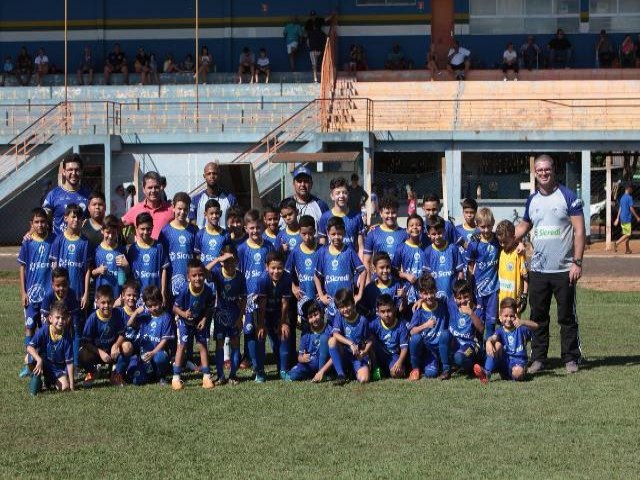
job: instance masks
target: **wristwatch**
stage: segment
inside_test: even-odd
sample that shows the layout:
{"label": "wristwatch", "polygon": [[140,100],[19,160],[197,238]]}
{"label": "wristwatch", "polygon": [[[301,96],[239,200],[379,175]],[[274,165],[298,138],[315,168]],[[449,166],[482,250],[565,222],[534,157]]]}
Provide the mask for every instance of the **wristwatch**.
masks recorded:
{"label": "wristwatch", "polygon": [[583,262],[582,259],[575,259],[575,257],[572,261],[572,263],[573,263],[579,267],[582,267]]}

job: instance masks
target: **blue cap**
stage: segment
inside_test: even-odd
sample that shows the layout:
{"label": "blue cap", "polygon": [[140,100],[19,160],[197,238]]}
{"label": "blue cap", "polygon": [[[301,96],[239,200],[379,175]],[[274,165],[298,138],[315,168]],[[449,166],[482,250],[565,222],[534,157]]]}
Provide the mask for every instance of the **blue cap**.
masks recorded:
{"label": "blue cap", "polygon": [[312,172],[311,171],[308,167],[304,166],[299,166],[293,171],[292,175],[294,179],[298,177],[300,175],[306,175],[310,177],[312,176]]}

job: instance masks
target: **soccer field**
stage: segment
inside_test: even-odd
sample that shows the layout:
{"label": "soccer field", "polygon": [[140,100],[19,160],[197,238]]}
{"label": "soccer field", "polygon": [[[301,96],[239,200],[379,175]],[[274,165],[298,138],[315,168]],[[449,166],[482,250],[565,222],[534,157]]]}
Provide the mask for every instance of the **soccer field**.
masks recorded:
{"label": "soccer field", "polygon": [[195,376],[188,380],[182,393],[155,386],[116,388],[100,384],[88,391],[80,389],[70,394],[44,393],[35,398],[28,395],[27,381],[17,379],[23,353],[23,319],[18,300],[18,288],[11,273],[0,286],[0,412],[0,478],[31,477],[152,477],[178,478],[201,475],[219,478],[406,478],[429,477],[634,478],[640,470],[640,344],[639,293],[605,293],[580,290],[578,303],[582,342],[589,363],[577,374],[569,377],[557,360],[558,326],[552,328],[553,368],[521,384],[494,379],[487,387],[474,380],[458,376],[447,382],[424,380],[414,383],[387,380],[364,386],[351,383],[341,389],[330,384],[290,384],[275,380],[260,386],[249,381],[204,392]]}

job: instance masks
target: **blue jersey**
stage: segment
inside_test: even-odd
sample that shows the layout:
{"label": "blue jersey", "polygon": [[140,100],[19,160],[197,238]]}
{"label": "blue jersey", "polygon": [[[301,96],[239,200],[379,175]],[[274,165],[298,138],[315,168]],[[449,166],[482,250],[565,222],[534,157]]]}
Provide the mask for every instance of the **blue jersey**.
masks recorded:
{"label": "blue jersey", "polygon": [[[479,332],[476,329],[471,318],[471,316],[460,311],[458,306],[454,300],[449,300],[448,304],[449,318],[449,330],[453,337],[462,345],[473,344],[477,344]],[[482,318],[482,309],[477,306],[474,312],[479,318]]]}
{"label": "blue jersey", "polygon": [[69,236],[67,232],[56,237],[51,249],[50,256],[50,260],[57,263],[58,267],[67,269],[69,277],[69,287],[77,293],[79,299],[84,295],[85,280],[85,276],[91,260],[90,249],[88,240],[82,236],[74,237]]}
{"label": "blue jersey", "polygon": [[619,201],[619,213],[620,223],[630,223],[632,220],[632,213],[631,209],[633,206],[633,199],[631,195],[625,192],[621,197]]}
{"label": "blue jersey", "polygon": [[464,263],[460,257],[458,247],[452,244],[448,244],[440,250],[432,244],[425,250],[426,258],[426,271],[430,273],[434,278],[436,283],[437,293],[438,297],[452,298],[453,290],[453,284],[455,281],[458,273],[463,271]]}
{"label": "blue jersey", "polygon": [[472,228],[466,228],[469,227],[465,224],[460,224],[455,227],[456,231],[457,239],[457,243],[461,257],[466,266],[467,262],[466,257],[466,249],[464,245],[465,244],[468,246],[472,239],[471,238],[472,236],[480,233],[478,227]]}
{"label": "blue jersey", "polygon": [[344,245],[341,251],[337,251],[332,245],[323,248],[319,250],[317,260],[316,273],[323,283],[325,291],[329,296],[334,297],[337,291],[344,288],[354,291],[357,285],[357,277],[364,271],[364,267],[354,249],[346,245]]}
{"label": "blue jersey", "polygon": [[229,237],[227,231],[223,229],[214,230],[208,225],[198,231],[198,232],[195,238],[194,251],[195,253],[200,255],[201,261],[206,265],[220,256],[220,252],[223,246],[229,241]]}
{"label": "blue jersey", "polygon": [[[412,274],[418,278],[423,274],[426,268],[427,260],[425,250],[426,244],[416,246],[405,241],[399,247],[393,259],[392,265],[396,270]],[[404,286],[407,290],[407,299],[410,304],[414,303],[419,297],[417,284],[412,285],[408,281],[404,281]]]}
{"label": "blue jersey", "polygon": [[141,294],[146,287],[152,285],[161,288],[161,272],[169,267],[169,261],[164,248],[162,244],[154,241],[150,246],[144,245],[137,242],[131,245],[127,253],[127,258],[134,278],[139,284]]}
{"label": "blue jersey", "polygon": [[182,290],[187,283],[187,267],[188,263],[194,256],[194,250],[195,240],[198,230],[193,224],[189,224],[185,227],[176,227],[168,223],[162,230],[159,237],[159,241],[163,246],[169,258],[170,266],[169,272],[170,276],[172,296],[176,296]]}
{"label": "blue jersey", "polygon": [[281,312],[281,299],[290,299],[292,295],[291,286],[292,282],[290,274],[285,271],[278,282],[273,282],[269,276],[267,270],[258,278],[258,285],[257,296],[266,298],[265,322],[271,322],[276,324],[280,324]]}
{"label": "blue jersey", "polygon": [[484,240],[472,241],[467,248],[467,262],[475,262],[474,277],[476,294],[479,296],[487,296],[499,290],[498,267],[500,248],[499,244],[495,236],[488,242]]}
{"label": "blue jersey", "polygon": [[136,317],[136,322],[138,326],[138,346],[141,354],[150,352],[157,347],[162,340],[171,340],[175,338],[172,327],[173,323],[172,317],[166,311],[157,317],[155,317],[146,312]]}
{"label": "blue jersey", "polygon": [[332,326],[328,325],[324,325],[318,332],[310,328],[306,330],[302,335],[299,346],[299,354],[308,354],[313,359],[319,355],[321,342],[323,336],[330,336]]}
{"label": "blue jersey", "polygon": [[51,308],[51,305],[58,301],[62,301],[72,318],[77,322],[80,314],[80,305],[77,296],[73,290],[69,289],[65,298],[59,298],[53,290],[49,290],[45,296],[41,304],[41,312],[43,316],[48,316]]}
{"label": "blue jersey", "polygon": [[367,284],[365,288],[361,299],[357,306],[359,312],[366,316],[368,320],[373,320],[376,316],[376,304],[377,300],[381,295],[386,294],[390,295],[394,300],[395,307],[399,309],[402,299],[396,295],[398,290],[402,285],[395,279],[393,278],[386,284],[379,279],[374,280]]}
{"label": "blue jersey", "polygon": [[31,339],[28,345],[34,347],[43,360],[43,363],[49,363],[59,368],[63,368],[68,364],[73,363],[73,342],[68,330],[64,329],[63,334],[59,336],[52,334],[52,327],[49,325],[42,325]]}
{"label": "blue jersey", "polygon": [[369,232],[366,236],[364,244],[364,254],[368,255],[372,255],[380,251],[386,252],[393,262],[393,260],[400,247],[408,237],[406,230],[399,227],[393,230],[383,225],[377,225],[374,229]]}
{"label": "blue jersey", "polygon": [[495,334],[500,342],[503,346],[503,351],[508,359],[518,359],[526,363],[528,359],[526,344],[532,337],[532,332],[527,326],[520,326],[510,331],[505,330],[501,325],[496,329]]}
{"label": "blue jersey", "polygon": [[78,205],[86,215],[88,202],[91,191],[89,188],[82,186],[76,191],[71,191],[59,186],[54,188],[47,194],[43,203],[43,208],[51,212],[53,221],[53,232],[56,236],[62,233],[66,228],[64,221],[64,213],[67,206],[73,203]]}
{"label": "blue jersey", "polygon": [[274,249],[277,249],[277,242],[276,244],[277,238],[277,234],[274,235],[267,230],[265,229],[262,234],[262,239],[265,241],[270,243]]}
{"label": "blue jersey", "polygon": [[401,350],[408,348],[409,338],[406,323],[398,319],[397,318],[393,326],[387,327],[378,316],[371,322],[370,327],[371,333],[373,337],[378,343],[382,345],[385,352],[390,355],[399,355]]}
{"label": "blue jersey", "polygon": [[338,312],[333,318],[332,329],[332,333],[338,333],[357,345],[361,347],[370,339],[369,326],[368,320],[363,315],[358,315],[350,321]]}
{"label": "blue jersey", "polygon": [[106,351],[109,351],[120,335],[124,335],[127,319],[123,311],[119,309],[113,309],[109,319],[105,319],[101,318],[99,311],[94,311],[88,318],[85,324],[82,336],[83,341],[88,342],[96,347]]}
{"label": "blue jersey", "polygon": [[355,248],[357,248],[358,235],[364,234],[365,229],[362,217],[361,212],[350,212],[346,215],[339,212],[337,213],[333,210],[328,210],[322,214],[318,223],[318,236],[328,239],[327,225],[329,220],[334,216],[342,218],[345,224],[344,244],[351,245]]}
{"label": "blue jersey", "polygon": [[291,252],[287,259],[285,270],[291,274],[293,279],[307,298],[312,299],[316,297],[316,289],[314,281],[314,277],[316,269],[317,259],[319,250],[317,246],[314,250],[311,250],[301,243]]}
{"label": "blue jersey", "polygon": [[[204,317],[210,318],[213,311],[214,303],[214,297],[211,289],[203,285],[202,291],[198,293],[194,292],[194,291],[189,283],[187,283],[178,294],[174,303],[177,307],[185,311],[190,310],[195,323],[197,323]],[[195,324],[186,319],[182,318],[185,323],[190,325]]]}
{"label": "blue jersey", "polygon": [[422,325],[433,319],[435,323],[434,327],[423,330],[420,334],[427,344],[433,347],[437,347],[441,333],[448,328],[449,318],[449,312],[446,299],[440,299],[437,299],[437,306],[432,310],[425,306],[424,303],[414,312],[409,327],[409,331],[414,328]]}
{"label": "blue jersey", "polygon": [[198,228],[202,228],[206,225],[207,221],[205,213],[205,207],[208,200],[215,199],[219,202],[221,212],[220,225],[226,225],[226,213],[230,207],[237,204],[236,198],[233,194],[227,193],[223,191],[219,191],[218,195],[209,196],[206,190],[205,190],[192,197],[189,213],[189,221],[195,221]]}
{"label": "blue jersey", "polygon": [[47,291],[51,288],[51,271],[50,254],[54,239],[54,235],[50,235],[44,239],[40,239],[35,236],[29,239],[24,240],[21,246],[18,257],[18,262],[25,267],[25,283],[24,288],[27,294],[28,300],[30,305],[39,304],[43,301]]}
{"label": "blue jersey", "polygon": [[[300,234],[300,230],[294,231],[290,230],[287,226],[284,229],[280,230],[277,236],[276,241],[275,248],[278,250],[284,250],[288,259],[291,253],[297,246],[302,244],[302,238]],[[284,245],[288,245],[285,251],[284,249]]]}
{"label": "blue jersey", "polygon": [[245,277],[240,271],[236,271],[233,276],[226,276],[221,265],[217,264],[212,271],[212,279],[215,287],[217,300],[216,307],[216,319],[224,325],[229,327],[234,325],[243,312],[240,311],[240,302],[247,294]]}
{"label": "blue jersey", "polygon": [[131,310],[126,306],[122,306],[120,307],[116,307],[122,314],[125,320],[125,333],[124,335],[126,340],[132,341],[132,342],[138,338],[138,333],[137,329],[128,325],[128,322],[135,310]]}
{"label": "blue jersey", "polygon": [[255,297],[258,291],[258,279],[266,269],[266,258],[268,253],[273,250],[273,246],[267,241],[263,241],[261,245],[256,245],[252,240],[248,240],[238,247],[238,268],[245,276],[247,292],[247,312],[252,312],[256,310]]}
{"label": "blue jersey", "polygon": [[95,280],[95,289],[103,285],[108,285],[113,289],[114,298],[117,298],[121,292],[121,287],[118,282],[118,272],[119,268],[116,263],[116,257],[120,255],[125,255],[125,247],[119,246],[114,249],[101,244],[95,249],[94,260],[94,265],[97,267],[104,265],[106,269],[105,273],[98,276]]}

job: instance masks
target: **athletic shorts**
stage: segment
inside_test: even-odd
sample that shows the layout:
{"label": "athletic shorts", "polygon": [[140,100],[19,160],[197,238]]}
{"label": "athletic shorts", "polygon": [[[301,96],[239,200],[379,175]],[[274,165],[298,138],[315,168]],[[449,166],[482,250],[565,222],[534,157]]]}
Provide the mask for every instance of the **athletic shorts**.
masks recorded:
{"label": "athletic shorts", "polygon": [[369,367],[369,357],[365,356],[361,359],[359,359],[354,356],[349,348],[345,346],[343,349],[344,354],[345,366],[350,364],[355,375],[362,367]]}
{"label": "athletic shorts", "polygon": [[514,367],[518,366],[526,370],[527,361],[521,358],[515,357],[510,357],[503,355],[503,356],[498,365],[498,371],[503,378],[506,379],[512,380],[512,371]]}
{"label": "athletic shorts", "polygon": [[631,235],[631,229],[632,225],[629,221],[629,223],[621,223],[622,235]]}
{"label": "athletic shorts", "polygon": [[67,375],[66,364],[55,364],[46,360],[43,360],[43,368],[45,383],[47,385],[55,385],[56,381],[60,378]]}
{"label": "athletic shorts", "polygon": [[295,42],[288,43],[286,47],[287,47],[287,54],[291,54],[295,49],[296,51],[298,47],[298,43],[297,41],[293,41]]}
{"label": "athletic shorts", "polygon": [[24,310],[25,322],[25,328],[34,330],[38,328],[41,324],[41,320],[40,303],[32,304],[30,302]]}
{"label": "athletic shorts", "polygon": [[190,325],[180,318],[177,323],[178,344],[185,344],[189,345],[195,337],[196,343],[207,345],[209,336],[209,329],[207,324],[202,330],[197,330],[196,324]]}
{"label": "athletic shorts", "polygon": [[235,322],[229,316],[227,312],[217,309],[214,313],[214,331],[215,339],[220,341],[223,340],[227,337],[232,338],[239,337],[241,332],[235,325]]}
{"label": "athletic shorts", "polygon": [[399,354],[391,354],[379,346],[376,346],[375,350],[376,358],[375,356],[376,364],[386,375],[390,375],[390,372],[392,368],[397,362],[399,358]]}

